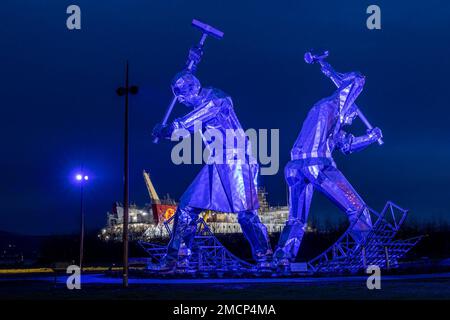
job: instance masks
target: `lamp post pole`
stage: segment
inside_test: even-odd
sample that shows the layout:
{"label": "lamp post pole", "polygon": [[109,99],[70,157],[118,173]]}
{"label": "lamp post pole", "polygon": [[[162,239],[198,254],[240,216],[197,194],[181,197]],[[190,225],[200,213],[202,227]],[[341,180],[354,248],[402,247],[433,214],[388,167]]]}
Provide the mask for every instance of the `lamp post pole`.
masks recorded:
{"label": "lamp post pole", "polygon": [[79,264],[80,270],[81,272],[83,267],[84,249],[84,219],[83,200],[83,189],[84,184],[83,181],[80,181],[80,230],[80,247]]}
{"label": "lamp post pole", "polygon": [[138,90],[138,86],[129,86],[129,65],[127,60],[126,64],[125,81],[125,87],[119,87],[115,92],[120,96],[125,96],[124,130],[124,173],[123,216],[123,285],[125,288],[128,287],[128,243],[129,205],[129,94],[137,94]]}
{"label": "lamp post pole", "polygon": [[81,271],[82,271],[84,258],[84,245],[85,225],[84,209],[83,202],[84,190],[84,186],[85,182],[87,182],[89,178],[88,175],[84,175],[83,173],[78,173],[75,178],[78,182],[80,185],[80,243],[79,262],[79,266]]}

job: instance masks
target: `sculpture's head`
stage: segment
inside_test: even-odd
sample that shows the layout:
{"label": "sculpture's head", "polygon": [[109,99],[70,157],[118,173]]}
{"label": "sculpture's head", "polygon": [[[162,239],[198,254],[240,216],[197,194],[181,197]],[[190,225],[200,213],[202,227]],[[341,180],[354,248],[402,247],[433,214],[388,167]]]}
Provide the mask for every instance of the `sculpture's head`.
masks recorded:
{"label": "sculpture's head", "polygon": [[200,99],[199,94],[201,90],[201,84],[199,80],[191,73],[187,71],[183,71],[177,74],[176,74],[172,81],[171,85],[173,93],[177,98],[179,102],[187,106],[191,107],[195,107]]}
{"label": "sculpture's head", "polygon": [[339,108],[340,122],[346,125],[350,125],[356,116],[358,111],[354,103],[357,98],[362,91],[365,83],[365,77],[361,73],[357,72],[352,72],[344,74],[342,81],[342,84],[340,88],[339,101]]}

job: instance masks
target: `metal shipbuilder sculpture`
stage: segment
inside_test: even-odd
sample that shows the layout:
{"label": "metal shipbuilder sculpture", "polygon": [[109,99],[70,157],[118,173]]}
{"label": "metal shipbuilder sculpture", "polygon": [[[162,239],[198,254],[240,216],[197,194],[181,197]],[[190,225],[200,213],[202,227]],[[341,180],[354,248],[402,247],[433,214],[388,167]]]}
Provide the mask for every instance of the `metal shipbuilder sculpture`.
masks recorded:
{"label": "metal shipbuilder sculpture", "polygon": [[[191,134],[198,129],[214,129],[220,131],[224,138],[223,161],[208,162],[182,196],[175,216],[173,234],[169,244],[167,253],[159,268],[170,269],[177,265],[185,266],[188,262],[191,246],[195,233],[199,214],[205,210],[211,210],[230,213],[237,213],[242,230],[252,249],[253,256],[260,266],[267,267],[271,258],[271,252],[266,228],[261,222],[257,214],[259,204],[257,194],[257,178],[259,166],[250,154],[250,141],[244,137],[245,144],[234,143],[225,145],[225,136],[230,129],[238,135],[244,133],[233,108],[232,98],[217,88],[202,88],[198,79],[189,70],[178,73],[172,81],[172,90],[179,102],[191,108],[191,112],[165,126],[157,125],[153,132],[154,137],[170,138],[175,129],[187,129]],[[190,51],[190,61],[196,61],[195,66],[200,59],[201,50],[195,48]],[[234,155],[244,155],[243,159],[234,162]]]}
{"label": "metal shipbuilder sculpture", "polygon": [[301,243],[309,212],[313,191],[317,190],[324,194],[342,210],[347,214],[351,227],[350,234],[356,242],[361,243],[372,227],[371,219],[366,204],[342,173],[337,168],[332,156],[333,151],[337,149],[346,154],[361,150],[373,143],[381,140],[382,134],[380,128],[373,128],[367,123],[368,129],[366,135],[356,137],[344,131],[344,127],[351,124],[356,116],[364,117],[354,102],[362,90],[365,82],[364,76],[357,72],[338,73],[327,63],[323,59],[328,53],[322,56],[315,56],[309,53],[304,57],[308,63],[319,62],[323,73],[333,81],[338,88],[333,95],[317,102],[310,110],[304,122],[299,135],[291,151],[291,161],[285,166],[285,178],[289,187],[289,199],[290,205],[289,218],[282,232],[274,255],[279,267],[289,268],[289,264],[295,259]]}

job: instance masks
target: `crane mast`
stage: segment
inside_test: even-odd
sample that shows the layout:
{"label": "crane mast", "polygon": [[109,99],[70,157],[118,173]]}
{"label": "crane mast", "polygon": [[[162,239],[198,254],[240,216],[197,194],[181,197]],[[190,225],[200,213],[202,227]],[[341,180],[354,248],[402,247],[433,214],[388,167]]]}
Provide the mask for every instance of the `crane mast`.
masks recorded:
{"label": "crane mast", "polygon": [[161,202],[157,193],[152,183],[150,178],[149,173],[144,170],[143,169],[143,174],[144,178],[147,188],[150,198],[153,204],[160,204]]}

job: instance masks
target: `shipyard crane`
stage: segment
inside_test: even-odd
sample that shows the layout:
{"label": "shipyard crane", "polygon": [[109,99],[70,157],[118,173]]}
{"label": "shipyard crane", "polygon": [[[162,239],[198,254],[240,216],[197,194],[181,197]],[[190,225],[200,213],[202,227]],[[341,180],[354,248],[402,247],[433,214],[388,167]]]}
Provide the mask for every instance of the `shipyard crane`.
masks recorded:
{"label": "shipyard crane", "polygon": [[[150,178],[149,174],[147,171],[143,170],[143,175],[152,204],[152,208],[154,208],[155,212],[160,212],[162,211],[158,208],[161,206],[154,206],[162,204]],[[163,216],[164,220],[168,220],[174,213],[176,208],[176,206],[172,206],[171,208],[164,208],[166,209],[163,214]],[[212,211],[210,210],[205,210],[202,214],[202,217],[206,222],[212,213]],[[158,217],[158,221],[162,219],[160,215]]]}
{"label": "shipyard crane", "polygon": [[154,221],[158,224],[163,222],[169,219],[176,211],[177,205],[174,201],[169,198],[161,201],[154,187],[149,174],[147,171],[143,170],[143,174],[144,178],[151,201],[151,205],[153,214]]}
{"label": "shipyard crane", "polygon": [[144,170],[143,169],[143,174],[144,178],[147,188],[152,204],[157,204],[161,203],[161,202],[157,193],[152,183],[148,172]]}

